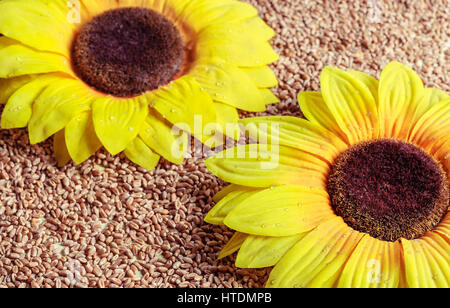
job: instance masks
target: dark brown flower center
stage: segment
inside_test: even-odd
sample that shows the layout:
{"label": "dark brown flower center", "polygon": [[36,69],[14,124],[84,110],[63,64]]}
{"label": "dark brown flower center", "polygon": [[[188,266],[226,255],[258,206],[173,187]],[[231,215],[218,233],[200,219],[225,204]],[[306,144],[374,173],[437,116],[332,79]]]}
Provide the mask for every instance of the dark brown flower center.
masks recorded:
{"label": "dark brown flower center", "polygon": [[172,80],[177,75],[181,68],[184,60],[184,41],[176,26],[164,16],[152,10],[143,8],[122,8],[108,11],[95,17],[88,23],[82,27],[80,33],[76,36],[72,49],[72,60],[75,71],[84,82],[101,92],[120,97],[132,97],[156,89]]}
{"label": "dark brown flower center", "polygon": [[356,230],[369,234],[373,237],[386,241],[395,241],[401,238],[415,239],[432,230],[443,218],[449,206],[449,188],[447,176],[439,163],[421,149],[409,143],[388,139],[380,139],[361,143],[352,147],[337,158],[331,169],[327,186],[333,208],[337,215],[341,216],[347,224]]}

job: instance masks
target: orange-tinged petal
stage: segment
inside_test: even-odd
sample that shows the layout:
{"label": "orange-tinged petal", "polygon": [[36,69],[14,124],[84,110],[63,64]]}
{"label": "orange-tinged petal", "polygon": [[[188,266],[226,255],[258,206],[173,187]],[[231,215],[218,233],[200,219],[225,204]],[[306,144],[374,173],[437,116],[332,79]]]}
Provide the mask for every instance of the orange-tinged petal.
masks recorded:
{"label": "orange-tinged petal", "polygon": [[345,288],[397,288],[401,277],[401,245],[397,242],[389,242],[383,241],[373,238],[366,234],[361,240],[345,266],[344,270],[340,276],[338,287]]}
{"label": "orange-tinged petal", "polygon": [[429,232],[419,239],[413,240],[408,240],[402,239],[401,243],[403,247],[405,267],[407,283],[410,288],[449,288],[450,284],[450,244],[441,236],[437,233]]}
{"label": "orange-tinged petal", "polygon": [[298,101],[302,112],[306,118],[313,123],[317,124],[325,128],[333,133],[346,143],[349,143],[349,139],[339,126],[325,102],[321,93],[319,92],[307,92],[300,92],[298,96]]}

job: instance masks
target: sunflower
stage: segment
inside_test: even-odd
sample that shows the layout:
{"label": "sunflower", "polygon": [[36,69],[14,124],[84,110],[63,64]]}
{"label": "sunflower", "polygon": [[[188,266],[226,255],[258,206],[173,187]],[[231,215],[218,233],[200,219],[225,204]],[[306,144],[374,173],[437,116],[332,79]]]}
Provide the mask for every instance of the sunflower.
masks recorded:
{"label": "sunflower", "polygon": [[[213,224],[223,224],[237,231],[218,257],[222,258],[239,250],[235,265],[244,268],[258,268],[274,266],[266,286],[273,287],[450,287],[450,223],[449,200],[450,158],[450,96],[440,90],[425,88],[420,78],[411,68],[394,61],[384,68],[379,80],[363,73],[326,67],[321,74],[321,92],[305,92],[299,94],[299,102],[306,119],[291,117],[262,117],[242,120],[249,133],[267,139],[266,143],[230,149],[206,161],[206,165],[215,175],[232,184],[215,196],[216,204],[206,217],[206,221]],[[267,161],[276,161],[271,156],[277,156],[278,163],[268,168]],[[237,157],[236,153],[246,154]]]}
{"label": "sunflower", "polygon": [[[278,56],[268,42],[274,35],[274,31],[259,18],[257,10],[249,4],[233,0],[50,0],[1,0],[0,5],[0,75],[0,103],[5,104],[1,120],[1,128],[8,129],[28,127],[30,144],[39,143],[54,135],[54,150],[59,163],[63,165],[72,160],[77,164],[82,163],[103,146],[112,156],[124,152],[130,160],[147,169],[153,169],[161,156],[173,163],[182,163],[188,142],[187,134],[191,134],[211,146],[220,144],[226,124],[237,124],[238,118],[237,109],[252,111],[264,111],[267,104],[276,103],[277,99],[269,89],[277,84],[276,78],[267,65],[277,60]],[[183,130],[172,130],[175,124]]]}

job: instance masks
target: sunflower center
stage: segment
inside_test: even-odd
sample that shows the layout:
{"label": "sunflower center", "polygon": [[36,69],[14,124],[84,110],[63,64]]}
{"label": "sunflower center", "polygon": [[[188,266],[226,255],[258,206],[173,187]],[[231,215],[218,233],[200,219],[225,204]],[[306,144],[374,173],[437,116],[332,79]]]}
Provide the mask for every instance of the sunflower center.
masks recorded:
{"label": "sunflower center", "polygon": [[328,190],[333,208],[337,215],[341,216],[348,225],[354,229],[369,234],[373,237],[386,241],[395,241],[400,238],[415,239],[432,230],[443,218],[449,206],[449,189],[447,176],[439,163],[426,153],[414,145],[404,142],[387,139],[372,140],[354,146],[339,156],[332,167],[328,180]]}
{"label": "sunflower center", "polygon": [[108,11],[95,17],[88,23],[84,25],[76,37],[72,47],[72,60],[75,71],[84,82],[101,92],[120,97],[128,97],[137,96],[145,92],[156,89],[174,79],[181,69],[184,59],[184,41],[176,26],[164,16],[152,10],[143,8],[122,8]]}

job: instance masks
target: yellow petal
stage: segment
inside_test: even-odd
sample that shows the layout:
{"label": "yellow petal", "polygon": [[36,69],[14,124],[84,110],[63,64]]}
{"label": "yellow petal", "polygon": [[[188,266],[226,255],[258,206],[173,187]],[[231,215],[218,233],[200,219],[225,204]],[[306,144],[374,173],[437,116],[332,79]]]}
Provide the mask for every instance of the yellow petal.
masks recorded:
{"label": "yellow petal", "polygon": [[267,89],[259,89],[260,94],[263,96],[263,100],[266,105],[279,103],[279,99],[273,94],[271,90]]}
{"label": "yellow petal", "polygon": [[269,237],[249,235],[240,248],[236,261],[236,266],[240,268],[260,268],[269,267],[275,265],[284,255],[288,251],[302,238],[307,234],[304,233],[291,236],[283,237]]}
{"label": "yellow petal", "polygon": [[[104,12],[111,9],[115,9],[119,7],[119,2],[124,4],[128,4],[128,6],[135,6],[137,0],[133,0],[134,3],[131,3],[131,0],[119,0],[121,1],[113,0],[98,0],[94,1],[88,0],[81,0],[82,7],[86,10],[87,15],[90,19],[91,18]],[[134,5],[129,5],[132,4]]]}
{"label": "yellow petal", "polygon": [[401,260],[401,245],[397,242],[388,242],[379,240],[366,235],[362,239],[346,264],[339,281],[338,287],[343,288],[397,288],[399,284],[402,269]]}
{"label": "yellow petal", "polygon": [[[450,174],[450,134],[448,135],[443,137],[440,142],[436,142],[436,143],[433,147],[432,153],[433,155],[442,165],[447,174]],[[449,182],[450,185],[450,176],[448,180]]]}
{"label": "yellow petal", "polygon": [[325,128],[333,133],[337,136],[343,141],[348,143],[348,139],[346,135],[340,128],[326,104],[320,92],[302,92],[298,94],[298,99],[301,110],[304,115],[308,120]]}
{"label": "yellow petal", "polygon": [[379,100],[378,96],[379,82],[377,79],[365,73],[358,71],[349,70],[348,73],[354,77],[355,78],[362,82],[367,86],[375,100],[375,101],[378,106],[378,100]]}
{"label": "yellow petal", "polygon": [[296,287],[325,288],[334,286],[347,260],[353,251],[363,235],[347,226],[340,216],[336,218],[319,226],[319,227],[309,233],[296,244],[292,249],[288,251],[272,271],[268,281],[266,287],[274,287],[289,288]]}
{"label": "yellow petal", "polygon": [[226,192],[232,188],[233,190],[231,191],[219,201],[217,201],[217,204],[210,210],[205,218],[205,222],[212,224],[220,225],[224,225],[224,220],[231,210],[235,208],[239,204],[251,196],[252,196],[254,192],[262,191],[258,189],[241,186],[230,186]]}
{"label": "yellow petal", "polygon": [[449,288],[450,284],[450,244],[437,234],[431,232],[424,235],[421,239],[411,240],[402,239],[401,243],[403,247],[405,267],[407,283],[410,288]]}
{"label": "yellow petal", "polygon": [[4,0],[0,2],[0,11],[2,14],[0,25],[0,33],[6,36],[19,41],[38,50],[56,52],[66,56],[70,56],[70,47],[73,37],[75,24],[71,24],[67,17],[69,10],[67,7],[67,13],[57,8],[54,1],[26,1]]}
{"label": "yellow petal", "polygon": [[322,94],[325,102],[339,127],[347,136],[351,144],[378,137],[378,122],[376,101],[369,89],[365,84],[348,73],[336,68],[327,67],[322,71],[321,80]]}
{"label": "yellow petal", "polygon": [[160,156],[156,154],[138,137],[137,137],[128,145],[124,152],[127,157],[133,162],[138,165],[148,170],[153,170],[157,165],[159,161]]}
{"label": "yellow petal", "polygon": [[109,153],[115,155],[124,150],[136,137],[140,131],[149,111],[146,101],[140,98],[126,99],[106,98],[97,100],[92,104],[92,115],[96,134]]}
{"label": "yellow petal", "polygon": [[7,78],[31,74],[54,72],[62,72],[73,75],[69,61],[65,57],[60,55],[38,51],[24,45],[7,37],[0,37],[0,78]]}
{"label": "yellow petal", "polygon": [[240,29],[245,29],[246,32],[250,35],[256,35],[261,38],[265,40],[269,40],[273,38],[276,34],[274,30],[264,22],[261,18],[257,17],[253,17],[239,22],[239,24],[243,27]]}
{"label": "yellow petal", "polygon": [[423,94],[424,94],[422,99],[418,105],[414,119],[412,122],[415,123],[428,111],[435,105],[441,102],[450,98],[450,96],[446,93],[438,89],[430,88],[425,88]]}
{"label": "yellow petal", "polygon": [[84,111],[90,110],[90,102],[92,98],[90,90],[81,83],[79,81],[65,78],[61,78],[51,83],[39,96],[34,102],[32,114],[28,127],[30,140],[31,144],[35,144],[43,141],[50,136],[64,128],[72,118]]}
{"label": "yellow petal", "polygon": [[193,69],[190,73],[198,82],[201,87],[205,88],[215,101],[222,102],[243,110],[258,112],[259,111],[265,111],[266,107],[263,98],[256,85],[246,75],[243,71],[232,65],[225,63],[223,60],[217,59],[203,59],[195,63]]}
{"label": "yellow petal", "polygon": [[433,146],[435,142],[444,137],[450,134],[450,98],[436,104],[429,109],[417,122],[413,127],[411,132],[410,141],[420,146],[425,149],[429,149]]}
{"label": "yellow petal", "polygon": [[420,78],[412,69],[407,66],[397,62],[392,62],[385,67],[380,76],[379,93],[379,107],[380,133],[380,137],[393,138],[399,138],[404,139],[408,137],[411,127],[414,123],[412,122],[420,101],[422,99],[424,90],[423,84]]}
{"label": "yellow petal", "polygon": [[55,75],[46,75],[44,76],[40,76],[20,88],[11,95],[3,111],[1,121],[1,127],[4,129],[9,129],[26,127],[28,124],[32,114],[32,104],[45,88],[51,83],[62,78]]}
{"label": "yellow petal", "polygon": [[251,35],[246,34],[245,27],[239,24],[225,24],[221,25],[213,25],[203,30],[198,36],[197,51],[199,58],[213,58],[217,57],[223,59],[230,64],[240,67],[260,67],[277,61],[279,57],[264,37],[254,33]]}
{"label": "yellow petal", "polygon": [[331,164],[337,156],[348,148],[346,144],[333,134],[319,125],[306,120],[294,117],[284,116],[271,116],[269,117],[261,117],[242,119],[240,122],[244,125],[251,139],[257,140],[261,143],[279,144],[284,146],[288,146],[294,148],[319,156],[325,159]]}
{"label": "yellow petal", "polygon": [[186,133],[182,132],[177,137],[175,134],[177,130],[172,130],[172,125],[164,120],[156,111],[150,110],[149,114],[146,119],[139,134],[140,138],[154,151],[169,161],[176,164],[182,163],[186,154],[189,141]]}
{"label": "yellow petal", "polygon": [[54,135],[53,143],[54,153],[58,163],[58,166],[61,167],[69,163],[71,159],[70,155],[69,155],[65,141],[65,135],[64,130],[61,130]]}
{"label": "yellow petal", "polygon": [[101,142],[97,137],[94,128],[91,112],[83,112],[71,120],[67,125],[65,129],[65,135],[67,147],[71,158],[76,164],[80,164],[86,160],[101,148]]}
{"label": "yellow petal", "polygon": [[278,85],[278,81],[273,71],[267,66],[263,66],[261,67],[245,68],[241,68],[253,82],[258,88],[270,88],[274,87]]}
{"label": "yellow petal", "polygon": [[197,32],[211,25],[218,24],[227,24],[238,21],[248,19],[257,15],[258,13],[254,7],[246,3],[238,1],[227,1],[219,0],[221,1],[200,0],[198,1],[191,1],[184,9],[178,21],[190,26]]}
{"label": "yellow petal", "polygon": [[247,237],[249,235],[238,232],[235,232],[235,233],[232,237],[227,243],[220,253],[218,257],[219,260],[224,258],[232,254],[238,250]]}
{"label": "yellow petal", "polygon": [[220,201],[230,193],[236,190],[244,188],[246,186],[241,186],[233,184],[230,184],[221,190],[213,196],[213,201],[217,203]]}
{"label": "yellow petal", "polygon": [[269,187],[275,185],[293,184],[294,185],[303,185],[321,188],[325,188],[326,177],[329,171],[329,165],[322,160],[311,154],[294,149],[282,146],[258,145],[246,145],[226,150],[205,161],[206,165],[211,172],[220,178],[231,183],[245,186],[258,187]]}
{"label": "yellow petal", "polygon": [[206,137],[202,134],[204,127],[210,123],[216,123],[216,118],[215,111],[212,99],[206,91],[203,91],[193,77],[185,75],[166,86],[147,94],[147,97],[151,107],[155,108],[163,117],[173,124],[183,129],[188,128],[193,136],[204,141]]}
{"label": "yellow petal", "polygon": [[450,213],[448,213],[441,222],[437,225],[433,231],[434,232],[439,233],[450,245]]}
{"label": "yellow petal", "polygon": [[238,141],[240,137],[240,128],[238,124],[239,118],[238,110],[234,107],[223,103],[214,102],[214,107],[216,111],[216,115],[217,121],[220,124],[225,135]]}
{"label": "yellow petal", "polygon": [[331,219],[335,216],[331,208],[328,195],[325,190],[293,185],[280,186],[262,191],[253,192],[249,197],[237,202],[233,201],[234,207],[228,214],[224,220],[225,225],[240,232],[255,235],[280,237],[281,236],[289,236],[302,233],[311,230],[321,223]]}
{"label": "yellow petal", "polygon": [[20,88],[31,81],[35,77],[32,75],[25,75],[21,76],[4,79],[0,79],[0,104],[5,104],[13,93]]}

